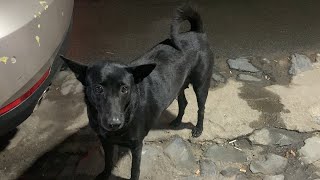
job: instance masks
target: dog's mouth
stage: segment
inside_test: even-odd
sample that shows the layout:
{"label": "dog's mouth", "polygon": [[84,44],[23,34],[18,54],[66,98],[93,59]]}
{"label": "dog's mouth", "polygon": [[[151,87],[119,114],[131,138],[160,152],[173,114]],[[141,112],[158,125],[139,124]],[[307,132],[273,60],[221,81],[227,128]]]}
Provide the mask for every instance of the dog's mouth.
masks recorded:
{"label": "dog's mouth", "polygon": [[108,132],[115,132],[121,129],[124,125],[124,123],[120,123],[122,124],[109,124],[105,126],[99,126],[101,127],[101,131]]}

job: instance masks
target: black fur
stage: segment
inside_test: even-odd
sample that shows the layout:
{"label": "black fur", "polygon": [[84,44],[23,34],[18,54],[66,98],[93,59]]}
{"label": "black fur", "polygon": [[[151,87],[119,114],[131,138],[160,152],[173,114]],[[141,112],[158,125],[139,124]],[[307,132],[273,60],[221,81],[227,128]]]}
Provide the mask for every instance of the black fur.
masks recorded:
{"label": "black fur", "polygon": [[[203,124],[205,105],[210,84],[213,67],[213,56],[208,43],[206,34],[203,31],[200,15],[187,5],[178,9],[177,16],[174,18],[171,29],[171,38],[160,43],[139,58],[133,61],[128,65],[104,61],[97,62],[89,65],[82,65],[62,57],[84,86],[85,88],[85,98],[88,110],[88,114],[90,125],[99,136],[105,152],[105,169],[98,177],[106,178],[110,176],[113,165],[112,159],[113,153],[113,145],[119,145],[129,147],[132,153],[132,160],[131,179],[139,179],[141,152],[144,138],[165,109],[177,98],[179,106],[179,113],[177,117],[171,124],[173,126],[179,126],[181,122],[187,102],[184,92],[185,88],[191,83],[196,94],[198,105],[198,120],[196,125],[192,130],[192,136],[196,137],[200,136],[203,130]],[[180,22],[187,20],[191,23],[191,31],[184,33],[179,33]]]}

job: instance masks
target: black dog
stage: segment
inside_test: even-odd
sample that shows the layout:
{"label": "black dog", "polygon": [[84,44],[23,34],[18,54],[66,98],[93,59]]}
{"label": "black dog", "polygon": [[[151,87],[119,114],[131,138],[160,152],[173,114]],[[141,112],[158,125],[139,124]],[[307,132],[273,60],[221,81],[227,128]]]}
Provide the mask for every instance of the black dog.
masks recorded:
{"label": "black dog", "polygon": [[[173,21],[171,28],[171,38],[161,42],[141,57],[133,61],[128,65],[104,61],[94,63],[88,66],[80,64],[62,57],[72,71],[76,74],[77,78],[85,86],[85,98],[90,125],[99,136],[105,152],[105,169],[98,177],[106,178],[110,176],[113,165],[112,161],[114,144],[129,147],[132,153],[132,158],[131,179],[139,179],[140,169],[141,152],[144,138],[165,109],[177,98],[179,106],[179,112],[177,118],[171,122],[171,126],[178,126],[181,122],[187,103],[184,90],[191,83],[196,94],[198,106],[198,119],[197,124],[192,130],[192,136],[196,137],[200,136],[203,130],[203,124],[205,105],[208,93],[213,67],[213,54],[210,49],[206,35],[203,31],[202,22],[199,14],[192,9],[188,4],[178,9],[177,14]],[[186,20],[190,21],[191,29],[189,32],[179,33],[180,24]]]}

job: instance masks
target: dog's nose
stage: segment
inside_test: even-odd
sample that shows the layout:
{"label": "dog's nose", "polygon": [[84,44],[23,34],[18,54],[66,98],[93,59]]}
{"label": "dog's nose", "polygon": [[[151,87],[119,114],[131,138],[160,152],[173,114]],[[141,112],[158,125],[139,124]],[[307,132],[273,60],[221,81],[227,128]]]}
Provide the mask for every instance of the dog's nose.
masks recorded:
{"label": "dog's nose", "polygon": [[121,125],[121,120],[120,122],[119,118],[113,118],[111,122],[109,124],[109,128],[113,130],[114,130],[118,129]]}

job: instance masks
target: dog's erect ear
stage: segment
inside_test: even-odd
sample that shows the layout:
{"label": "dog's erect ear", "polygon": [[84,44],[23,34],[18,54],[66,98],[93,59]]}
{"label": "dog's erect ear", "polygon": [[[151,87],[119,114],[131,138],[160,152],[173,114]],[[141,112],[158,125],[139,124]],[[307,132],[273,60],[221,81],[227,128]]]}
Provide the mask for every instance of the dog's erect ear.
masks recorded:
{"label": "dog's erect ear", "polygon": [[126,68],[126,70],[132,74],[134,78],[134,80],[136,84],[140,82],[152,72],[156,66],[155,62],[150,64],[146,64],[137,66],[131,66]]}
{"label": "dog's erect ear", "polygon": [[84,85],[85,85],[85,78],[86,74],[87,66],[76,62],[72,60],[68,59],[61,55],[60,56],[68,66],[74,73],[79,81]]}

